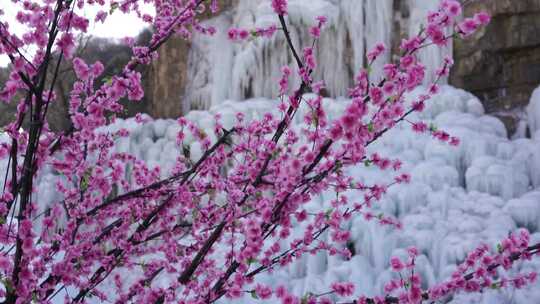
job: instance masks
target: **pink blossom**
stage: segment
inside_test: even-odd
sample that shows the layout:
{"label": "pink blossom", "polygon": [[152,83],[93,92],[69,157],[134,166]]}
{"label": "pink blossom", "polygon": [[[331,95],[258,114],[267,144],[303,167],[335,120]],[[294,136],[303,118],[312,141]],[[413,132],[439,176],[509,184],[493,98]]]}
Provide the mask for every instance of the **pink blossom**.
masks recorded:
{"label": "pink blossom", "polygon": [[454,0],[444,0],[441,5],[442,7],[448,15],[452,17],[456,17],[461,14],[461,10],[462,11],[461,5],[458,1]]}
{"label": "pink blossom", "polygon": [[407,253],[408,253],[410,257],[414,257],[418,256],[418,249],[414,247],[410,247],[408,248],[407,249]]}
{"label": "pink blossom", "polygon": [[268,299],[271,297],[272,293],[272,291],[270,287],[259,284],[258,283],[255,287],[255,291],[257,295],[260,299]]}
{"label": "pink blossom", "polygon": [[403,68],[407,68],[411,66],[416,60],[414,56],[410,55],[409,55],[402,57],[400,60],[400,66]]}
{"label": "pink blossom", "polygon": [[383,70],[387,79],[387,80],[391,80],[395,78],[397,75],[398,70],[395,64],[385,64],[383,68]]}
{"label": "pink blossom", "polygon": [[75,46],[74,42],[73,35],[69,33],[63,33],[57,43],[56,42],[57,45],[60,49],[67,57],[71,56],[74,50]]}
{"label": "pink blossom", "polygon": [[321,25],[324,25],[327,21],[327,17],[325,16],[320,15],[322,16],[318,16],[317,15],[316,20],[318,20]]}
{"label": "pink blossom", "polygon": [[279,15],[286,15],[287,13],[287,0],[272,0],[272,7],[275,13]]}
{"label": "pink blossom", "polygon": [[457,27],[463,36],[467,36],[471,34],[477,30],[480,25],[479,21],[474,18],[467,18],[457,25]]}
{"label": "pink blossom", "polygon": [[421,39],[418,37],[416,36],[409,39],[403,39],[400,45],[400,49],[402,50],[411,52],[419,48],[421,44]]}
{"label": "pink blossom", "polygon": [[275,33],[277,31],[277,27],[274,23],[266,28],[256,28],[254,32],[252,32],[253,35],[267,38],[271,38]]}
{"label": "pink blossom", "polygon": [[412,126],[412,128],[415,132],[422,133],[426,131],[427,131],[427,126],[426,124],[422,122],[417,122],[419,123],[414,123]]}
{"label": "pink blossom", "polygon": [[315,27],[311,27],[310,30],[310,34],[315,38],[319,38],[321,33],[321,31],[320,27],[316,26]]}
{"label": "pink blossom", "polygon": [[394,178],[397,183],[410,183],[411,178],[409,174],[404,173],[400,175]]}
{"label": "pink blossom", "polygon": [[88,79],[90,75],[90,70],[89,68],[83,60],[79,58],[74,58],[73,63],[73,67],[76,74],[79,79],[84,80],[88,80]]}
{"label": "pink blossom", "polygon": [[332,289],[337,295],[345,297],[346,296],[351,296],[354,292],[354,284],[347,282],[334,282],[336,283],[332,283],[331,287]]}
{"label": "pink blossom", "polygon": [[460,142],[459,138],[455,137],[451,137],[449,143],[449,144],[453,146],[457,146],[461,143]]}
{"label": "pink blossom", "polygon": [[289,67],[287,66],[283,66],[281,69],[282,73],[282,77],[279,83],[280,89],[280,94],[283,95],[287,93],[289,83],[288,82],[288,78],[291,74],[291,71]]}
{"label": "pink blossom", "polygon": [[438,45],[445,45],[448,39],[447,38],[441,28],[433,24],[431,24],[427,26],[426,32],[428,36],[431,40],[434,43]]}
{"label": "pink blossom", "polygon": [[228,38],[233,41],[237,41],[246,40],[250,35],[248,31],[244,29],[235,28],[231,28],[228,32]]}
{"label": "pink blossom", "polygon": [[390,261],[391,266],[394,271],[399,272],[402,270],[403,270],[404,266],[400,259],[396,257],[392,257]]}
{"label": "pink blossom", "polygon": [[381,89],[377,87],[374,87],[370,89],[370,96],[373,103],[374,104],[376,105],[381,103],[383,99],[383,93]]}
{"label": "pink blossom", "polygon": [[287,293],[287,289],[282,285],[279,285],[276,289],[275,291],[276,297],[280,298],[284,298],[285,297]]}
{"label": "pink blossom", "polygon": [[374,48],[370,51],[368,52],[367,57],[369,61],[369,62],[373,62],[375,60],[382,54],[386,51],[386,48],[384,44],[382,43],[377,43]]}
{"label": "pink blossom", "polygon": [[491,16],[487,13],[485,12],[475,13],[474,18],[475,20],[478,24],[485,25],[489,24],[491,20]]}

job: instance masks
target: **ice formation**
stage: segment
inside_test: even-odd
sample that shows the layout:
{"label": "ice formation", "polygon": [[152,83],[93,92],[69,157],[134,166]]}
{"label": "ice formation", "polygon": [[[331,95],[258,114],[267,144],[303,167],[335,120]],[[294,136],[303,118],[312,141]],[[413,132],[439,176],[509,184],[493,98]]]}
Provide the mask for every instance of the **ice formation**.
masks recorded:
{"label": "ice formation", "polygon": [[[403,171],[412,173],[412,184],[393,187],[375,208],[380,212],[395,216],[405,225],[402,231],[385,228],[359,217],[352,219],[348,228],[352,234],[351,244],[356,254],[349,260],[323,253],[312,256],[307,255],[292,265],[269,274],[263,274],[256,280],[273,285],[286,283],[298,296],[309,292],[325,292],[333,281],[351,281],[357,284],[356,292],[369,295],[381,294],[384,283],[393,275],[389,269],[389,257],[403,255],[408,246],[417,246],[421,253],[417,269],[428,286],[447,277],[468,252],[483,241],[493,246],[510,232],[520,227],[530,229],[533,242],[540,242],[540,138],[509,140],[504,127],[496,118],[485,115],[480,101],[468,92],[445,85],[439,95],[431,99],[426,110],[416,116],[460,137],[462,144],[458,147],[443,145],[428,136],[413,133],[408,125],[399,125],[371,148],[383,155],[400,158],[404,162]],[[155,120],[140,124],[133,119],[118,121],[103,131],[124,128],[130,130],[130,137],[117,140],[115,150],[132,153],[152,165],[161,165],[164,177],[180,150],[176,143],[177,123],[172,120]],[[192,111],[185,116],[203,129],[213,128],[213,114],[221,113],[225,127],[231,127],[236,112],[244,112],[247,119],[260,116],[267,111],[275,111],[275,100],[260,98],[243,102],[227,101],[213,107],[208,111]],[[533,286],[523,290],[489,291],[479,294],[457,295],[451,303],[540,303],[540,290]],[[47,172],[39,178],[39,196],[45,206],[55,200],[54,181],[59,177]],[[389,176],[375,168],[360,166],[348,170],[356,178],[372,183],[388,180]],[[326,99],[323,103],[331,117],[339,115],[349,101],[345,99]],[[307,207],[313,210],[328,208],[332,193],[325,193],[311,200]],[[187,134],[185,144],[190,146],[192,159],[198,159],[202,152],[201,147]],[[540,260],[520,264],[519,269],[540,271]],[[258,303],[248,296],[237,303]],[[533,98],[530,109],[538,100]],[[411,94],[420,94],[421,88]]]}
{"label": "ice formation", "polygon": [[227,41],[227,33],[221,29],[226,29],[232,27],[232,16],[230,12],[225,12],[219,16],[208,21],[209,25],[214,26],[220,30],[212,37],[208,37],[204,35],[194,35],[189,52],[186,89],[186,95],[178,97],[188,102],[183,102],[183,114],[192,109],[207,109],[215,103],[220,102],[228,98],[228,88],[230,84],[230,72],[232,67],[233,57],[233,45]]}
{"label": "ice formation", "polygon": [[[381,41],[390,47],[395,39],[399,39],[393,27],[394,8],[392,0],[290,0],[289,4],[288,19],[292,40],[300,52],[303,46],[311,45],[313,41],[308,31],[310,26],[314,25],[316,16],[323,15],[329,19],[315,48],[319,64],[314,74],[314,79],[324,79],[330,96],[344,96],[351,85],[355,75],[361,67],[365,66],[365,52]],[[284,35],[276,35],[271,39],[255,39],[235,44],[231,47],[221,42],[225,37],[225,33],[220,32],[218,38],[195,35],[189,59],[188,92],[194,92],[185,97],[183,104],[194,109],[205,109],[225,99],[240,100],[255,97],[270,97],[278,95],[278,87],[274,84],[281,77],[280,68],[284,65],[294,66],[292,57],[285,45]],[[269,1],[257,0],[240,0],[234,11],[225,13],[208,22],[221,25],[220,30],[232,27],[253,28],[278,24],[278,20],[271,8]],[[410,17],[404,26],[411,35],[417,33],[424,21],[428,11],[436,8],[439,0],[415,0],[407,2]],[[450,55],[452,47],[451,43],[443,49],[429,47],[419,52],[419,56],[426,65],[427,75],[433,75],[445,56]],[[380,66],[391,58],[388,51],[382,58],[374,63],[373,70],[378,72]],[[426,83],[433,81],[428,77]],[[374,71],[373,77],[379,77]]]}
{"label": "ice formation", "polygon": [[537,131],[540,130],[540,86],[534,90],[532,94],[530,102],[527,108],[528,124],[531,135],[534,136]]}
{"label": "ice formation", "polygon": [[[328,285],[335,281],[354,281],[357,285],[357,292],[370,295],[381,294],[384,282],[393,275],[389,269],[389,257],[403,255],[406,248],[412,245],[417,246],[422,254],[418,264],[418,270],[428,286],[449,276],[457,263],[463,261],[466,253],[482,242],[492,245],[518,227],[524,227],[533,232],[533,241],[540,241],[540,193],[537,189],[539,178],[540,142],[535,139],[508,140],[504,125],[496,118],[485,115],[481,104],[473,95],[462,90],[446,86],[439,95],[431,99],[428,108],[418,116],[459,137],[463,141],[458,148],[440,144],[427,136],[414,134],[406,124],[399,126],[381,139],[372,149],[388,156],[400,158],[405,162],[403,170],[412,173],[412,184],[392,187],[377,208],[383,212],[397,217],[405,224],[402,232],[384,228],[358,217],[349,222],[355,254],[349,261],[323,253],[313,256],[306,256],[288,268],[262,275],[258,280],[272,284],[286,282],[299,296],[308,292],[322,293],[328,290]],[[481,294],[457,295],[451,303],[540,303],[540,293],[534,286],[524,290],[499,292],[491,290]],[[383,181],[389,177],[377,169],[362,167],[350,168],[350,174],[367,182]],[[309,207],[315,210],[329,208],[330,192],[312,200]],[[347,101],[326,99],[325,104],[335,116],[342,110]],[[273,102],[258,100],[244,104],[256,116],[254,109],[267,110]],[[229,102],[213,108],[209,112],[219,112],[225,109],[240,110],[239,103]],[[540,269],[540,260],[521,264],[520,269]],[[257,302],[246,296],[243,303]],[[418,89],[413,95],[422,92]]]}

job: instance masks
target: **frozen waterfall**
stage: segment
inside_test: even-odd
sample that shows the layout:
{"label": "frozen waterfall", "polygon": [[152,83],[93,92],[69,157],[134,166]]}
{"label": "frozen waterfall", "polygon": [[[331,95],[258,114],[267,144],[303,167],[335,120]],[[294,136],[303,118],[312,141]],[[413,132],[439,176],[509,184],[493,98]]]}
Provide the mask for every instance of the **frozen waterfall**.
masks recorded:
{"label": "frozen waterfall", "polygon": [[[393,0],[290,0],[288,19],[293,42],[298,49],[312,44],[313,40],[308,32],[310,26],[314,25],[316,16],[323,15],[329,18],[320,39],[315,46],[318,62],[318,67],[314,74],[314,80],[324,80],[329,96],[345,96],[356,74],[365,64],[365,52],[379,42],[384,42],[389,48],[400,39],[393,22],[396,12]],[[215,37],[195,36],[188,63],[188,95],[184,104],[192,109],[207,109],[225,99],[240,100],[255,97],[272,97],[278,94],[277,80],[281,77],[280,68],[284,65],[294,66],[290,52],[286,46],[283,36],[278,33],[271,39],[255,39],[239,43],[223,43],[227,33],[221,32]],[[207,22],[219,25],[222,28],[239,27],[251,29],[279,23],[267,0],[240,0],[238,5],[233,11],[225,13]],[[427,12],[436,8],[438,0],[409,0],[406,5],[408,20],[401,20],[404,32],[411,34],[417,33],[425,19]],[[443,57],[452,53],[450,43],[444,51],[430,46],[419,53],[429,75],[440,66]],[[373,71],[378,71],[383,64],[391,59],[389,51],[374,64]],[[427,77],[426,82],[431,82],[432,78]],[[292,82],[299,82],[298,76]],[[373,77],[379,76],[375,72]]]}

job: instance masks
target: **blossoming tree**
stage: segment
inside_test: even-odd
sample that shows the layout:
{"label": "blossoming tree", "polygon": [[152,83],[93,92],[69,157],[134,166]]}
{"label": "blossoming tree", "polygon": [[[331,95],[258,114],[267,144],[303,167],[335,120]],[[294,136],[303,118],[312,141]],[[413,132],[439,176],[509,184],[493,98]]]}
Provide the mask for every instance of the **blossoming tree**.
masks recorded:
{"label": "blossoming tree", "polygon": [[[411,113],[423,110],[431,95],[437,93],[437,82],[407,108],[403,95],[424,82],[424,67],[415,54],[428,45],[442,46],[455,37],[465,37],[490,20],[488,15],[480,13],[471,18],[461,19],[461,4],[454,0],[443,0],[438,10],[429,14],[425,27],[417,35],[401,42],[401,59],[385,65],[380,80],[371,75],[371,65],[387,49],[381,43],[367,54],[367,66],[359,72],[349,94],[352,101],[340,119],[330,121],[322,106],[323,80],[313,79],[312,72],[318,68],[313,46],[294,46],[287,27],[287,0],[271,0],[277,23],[267,28],[245,29],[215,29],[200,22],[199,17],[208,10],[215,14],[219,9],[217,0],[144,0],[155,7],[155,17],[143,13],[138,0],[13,0],[20,7],[15,20],[27,30],[21,35],[14,34],[9,23],[0,19],[0,54],[10,57],[11,67],[9,79],[0,93],[3,103],[18,103],[15,120],[3,128],[10,139],[0,144],[0,158],[8,159],[0,205],[0,276],[1,280],[0,297],[4,303],[49,303],[61,301],[68,303],[108,302],[123,303],[212,303],[223,297],[234,299],[249,293],[256,299],[278,298],[284,303],[331,303],[329,296],[343,303],[416,303],[438,300],[457,292],[472,292],[495,286],[520,287],[535,280],[536,273],[526,273],[510,278],[499,277],[498,267],[511,268],[516,261],[530,258],[539,252],[540,245],[531,246],[526,230],[508,236],[493,253],[485,244],[470,253],[450,279],[426,290],[421,289],[421,277],[413,272],[417,250],[410,248],[408,260],[390,259],[392,269],[400,274],[400,279],[389,281],[382,296],[369,298],[354,292],[354,282],[335,282],[322,294],[295,295],[282,287],[273,288],[256,282],[257,274],[292,263],[301,256],[322,251],[350,256],[344,244],[350,236],[343,226],[350,218],[357,216],[399,229],[400,223],[394,218],[372,214],[371,209],[392,185],[410,182],[408,174],[397,174],[385,184],[364,184],[347,175],[346,167],[373,165],[383,170],[396,171],[402,166],[399,161],[368,152],[367,148],[399,123],[409,123],[416,132],[428,134],[451,145],[459,145],[459,139],[419,121],[408,120]],[[119,100],[125,98],[135,101],[144,97],[138,66],[149,64],[156,56],[156,50],[174,34],[189,39],[194,32],[211,35],[218,30],[227,30],[231,40],[260,39],[283,34],[297,66],[283,66],[277,116],[267,113],[263,118],[248,121],[239,113],[232,128],[225,128],[217,114],[212,135],[179,117],[178,150],[187,136],[194,136],[205,149],[196,162],[187,157],[178,157],[170,176],[162,180],[160,168],[152,168],[131,154],[114,152],[114,141],[129,134],[124,128],[113,132],[101,131],[123,110]],[[100,84],[95,81],[105,70],[101,62],[89,63],[73,56],[76,33],[87,33],[89,20],[81,13],[92,7],[101,8],[94,21],[106,23],[109,9],[135,14],[155,29],[149,45],[132,45],[133,55],[121,73]],[[62,133],[51,133],[46,120],[49,107],[56,97],[53,90],[60,65],[63,60],[71,61],[77,77],[70,94],[69,114],[74,128]],[[36,194],[36,179],[47,166],[59,174],[55,189],[62,198],[43,209]],[[332,209],[310,214],[303,206],[315,195],[328,190],[336,191]],[[311,109],[301,130],[291,130],[290,124],[302,102]],[[327,19],[322,15],[310,31],[315,44]],[[452,61],[448,57],[437,72],[437,79],[448,74]],[[292,229],[302,229],[302,236],[283,245]],[[301,83],[292,89],[288,81],[292,73],[300,74]],[[359,193],[355,201],[348,199],[343,194],[351,189]],[[22,50],[27,48],[37,50],[30,56]],[[331,236],[328,242],[319,237],[325,233]],[[306,92],[314,92],[316,97],[304,98]]]}

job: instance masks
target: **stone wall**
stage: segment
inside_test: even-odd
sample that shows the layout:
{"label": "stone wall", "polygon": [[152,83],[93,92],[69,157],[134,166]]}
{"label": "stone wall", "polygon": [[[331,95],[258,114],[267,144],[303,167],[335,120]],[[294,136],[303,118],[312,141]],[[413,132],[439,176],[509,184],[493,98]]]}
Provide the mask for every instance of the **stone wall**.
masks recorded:
{"label": "stone wall", "polygon": [[450,83],[470,91],[482,100],[487,112],[497,115],[505,122],[511,134],[522,111],[523,107],[527,105],[533,89],[540,84],[540,0],[493,0],[489,1],[475,1],[466,7],[465,15],[469,16],[483,9],[492,15],[492,22],[485,28],[466,40],[457,40],[454,46],[454,55],[456,64],[451,72]]}
{"label": "stone wall", "polygon": [[189,53],[189,42],[183,39],[177,37],[173,37],[158,50],[158,59],[153,62],[150,68],[147,80],[146,98],[149,102],[147,111],[152,117],[169,118],[177,117],[183,114],[181,102],[185,92],[187,73],[187,61]]}

